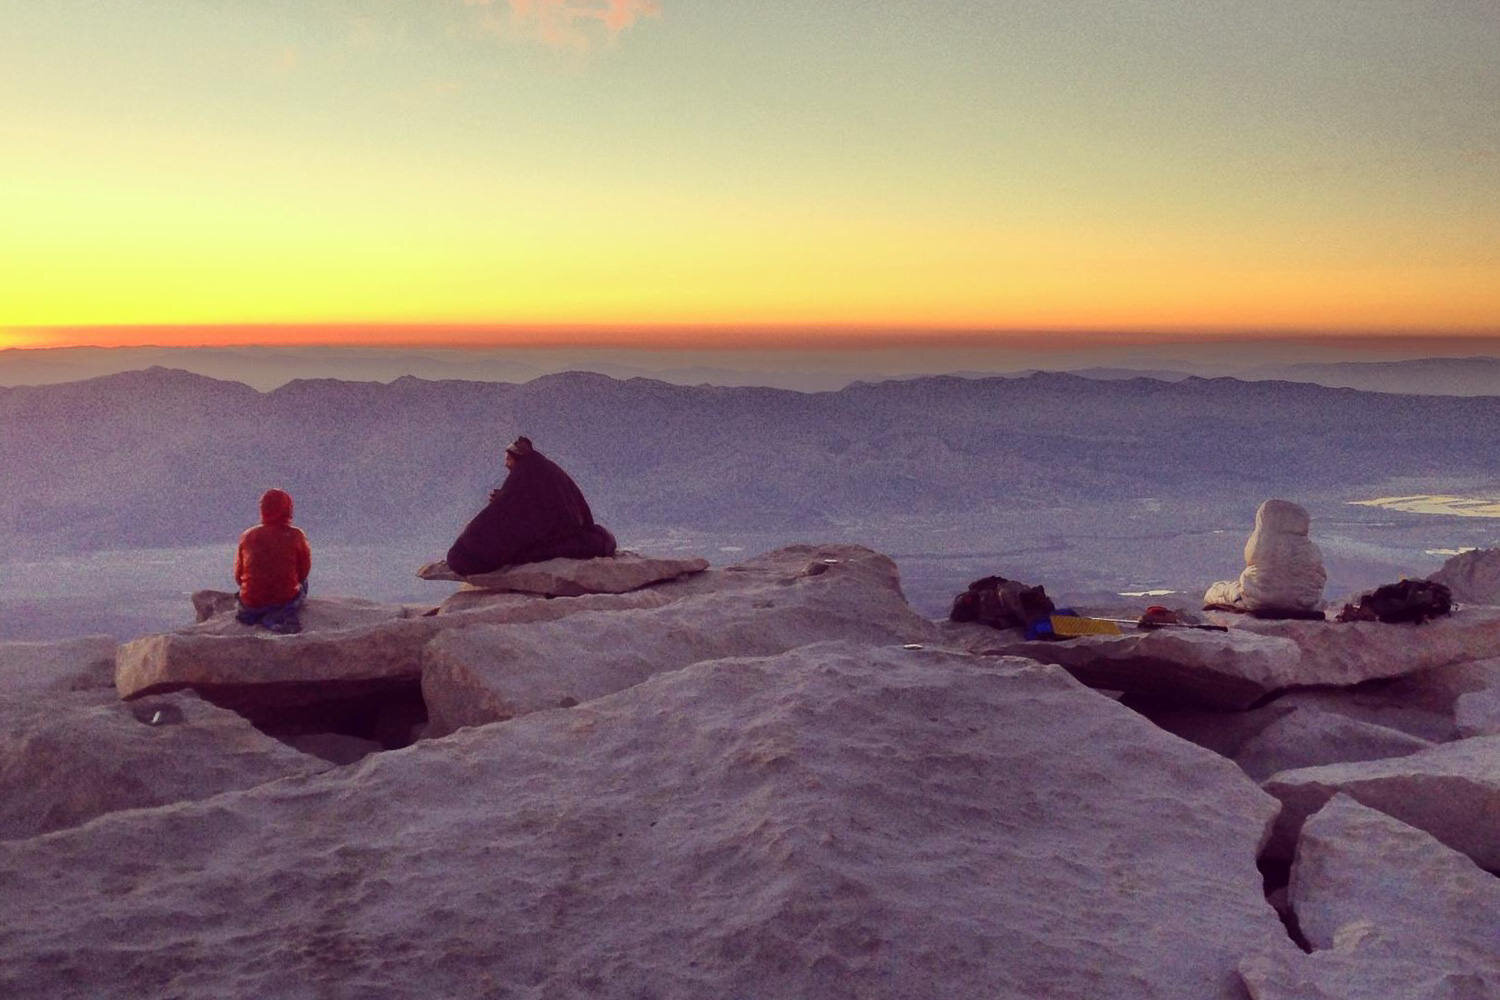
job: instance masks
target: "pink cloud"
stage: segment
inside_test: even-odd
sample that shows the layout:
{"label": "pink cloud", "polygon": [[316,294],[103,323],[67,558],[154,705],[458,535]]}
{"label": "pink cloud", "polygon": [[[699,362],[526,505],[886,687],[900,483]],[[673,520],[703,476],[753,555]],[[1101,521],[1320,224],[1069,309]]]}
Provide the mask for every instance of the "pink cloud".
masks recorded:
{"label": "pink cloud", "polygon": [[[654,0],[507,0],[510,10],[508,21],[487,14],[483,22],[486,29],[507,37],[531,38],[553,48],[581,52],[589,50],[597,34],[589,29],[593,25],[602,26],[606,38],[612,42],[624,31],[645,17],[654,17],[660,14],[660,4]],[[491,7],[497,0],[462,0],[466,6]]]}

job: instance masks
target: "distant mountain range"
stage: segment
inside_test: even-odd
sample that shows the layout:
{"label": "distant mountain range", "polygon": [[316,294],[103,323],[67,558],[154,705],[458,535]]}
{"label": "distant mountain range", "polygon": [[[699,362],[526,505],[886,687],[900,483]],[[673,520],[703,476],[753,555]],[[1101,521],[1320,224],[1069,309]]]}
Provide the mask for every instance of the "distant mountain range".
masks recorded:
{"label": "distant mountain range", "polygon": [[521,432],[574,473],[606,524],[749,530],[812,538],[851,523],[985,521],[987,512],[1099,508],[1130,498],[1167,498],[1176,504],[1253,504],[1266,496],[1346,495],[1404,477],[1493,477],[1500,438],[1500,398],[1397,396],[1272,381],[1116,379],[1107,381],[1059,374],[977,379],[938,377],[856,384],[832,393],[687,385],[577,373],[546,376],[522,384],[398,379],[389,384],[301,379],[266,394],[236,382],[158,368],[51,386],[0,389],[0,455],[8,488],[0,499],[0,537],[15,551],[56,551],[222,541],[249,524],[262,488],[285,485],[298,500],[298,521],[325,538],[451,537],[501,478],[500,449]]}
{"label": "distant mountain range", "polygon": [[0,350],[0,387],[54,384],[155,367],[175,368],[271,391],[299,377],[386,382],[407,375],[433,380],[460,379],[519,383],[568,370],[586,370],[622,379],[651,378],[676,384],[782,388],[803,391],[833,391],[854,383],[947,374],[965,378],[1022,377],[1044,371],[1063,372],[1098,380],[1144,378],[1177,382],[1193,376],[1290,381],[1382,392],[1431,395],[1500,395],[1500,358],[1488,356],[1423,358],[1388,361],[1293,361],[1309,348],[1262,354],[1289,359],[1272,363],[1229,351],[1212,356],[1171,345],[1151,350],[1089,351],[1093,364],[1080,364],[1081,355],[1060,352],[1044,355],[999,347],[984,349],[937,348],[859,351],[582,349],[535,348],[415,349],[316,346],[192,348],[146,347]]}
{"label": "distant mountain range", "polygon": [[1466,357],[1462,358],[1432,358],[1382,362],[1302,363],[1251,368],[1238,375],[1245,379],[1275,379],[1390,393],[1466,396],[1500,396],[1500,359],[1492,357]]}

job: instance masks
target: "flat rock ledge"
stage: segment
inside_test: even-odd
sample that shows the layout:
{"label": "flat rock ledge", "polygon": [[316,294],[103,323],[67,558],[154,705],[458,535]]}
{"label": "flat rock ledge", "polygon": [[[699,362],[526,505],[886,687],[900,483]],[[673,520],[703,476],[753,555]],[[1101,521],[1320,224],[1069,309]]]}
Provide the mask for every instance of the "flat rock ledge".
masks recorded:
{"label": "flat rock ledge", "polygon": [[623,550],[614,556],[589,559],[557,559],[519,565],[488,573],[465,576],[455,573],[441,560],[422,567],[417,575],[425,580],[461,582],[476,590],[522,593],[545,596],[579,596],[587,594],[623,593],[708,570],[708,561],[701,558],[678,559],[649,557]]}
{"label": "flat rock ledge", "polygon": [[[418,610],[408,606],[387,604],[356,597],[310,597],[299,612],[304,633],[330,632],[414,616]],[[201,590],[190,595],[197,623],[175,631],[180,633],[234,636],[271,634],[261,626],[241,624],[234,616],[238,606],[236,592]]]}
{"label": "flat rock ledge", "polygon": [[1212,615],[1228,632],[1175,628],[1128,632],[1117,636],[1088,636],[1062,641],[1026,640],[1019,629],[998,630],[981,625],[942,623],[945,635],[962,648],[983,655],[1015,655],[1058,664],[1090,687],[1119,691],[1164,703],[1223,710],[1245,710],[1274,692],[1297,687],[1349,687],[1370,681],[1391,679],[1491,657],[1500,644],[1500,608],[1471,608],[1421,625],[1264,620],[1238,615]]}
{"label": "flat rock ledge", "polygon": [[267,632],[233,635],[184,632],[153,635],[122,644],[118,650],[114,685],[120,698],[129,699],[189,687],[205,692],[255,688],[270,692],[299,685],[357,684],[420,679],[419,649],[438,629],[432,619],[417,618],[331,633],[304,633],[293,636],[278,636]]}
{"label": "flat rock ledge", "polygon": [[1339,623],[1286,620],[1261,620],[1243,616],[1208,615],[1233,629],[1292,640],[1301,652],[1297,684],[1305,685],[1350,686],[1372,680],[1400,677],[1464,662],[1492,658],[1500,644],[1500,607],[1469,607],[1419,625],[1372,622]]}
{"label": "flat rock ledge", "polygon": [[944,633],[972,652],[989,656],[1019,656],[1061,666],[1083,683],[1094,688],[1119,691],[1163,702],[1233,710],[1245,709],[1273,691],[1299,683],[1300,651],[1290,639],[1237,631],[1219,632],[1189,629],[1164,629],[1130,632],[1117,636],[1088,636],[1062,641],[1026,640],[1019,630],[998,630],[978,625],[943,623]]}
{"label": "flat rock ledge", "polygon": [[[304,613],[304,633],[279,636],[261,628],[240,625],[222,608],[194,627],[134,640],[119,647],[113,682],[119,696],[128,699],[190,687],[215,703],[261,720],[331,702],[421,698],[425,646],[443,631],[472,626],[544,622],[585,613],[662,607],[695,596],[736,594],[727,601],[788,600],[807,589],[798,584],[815,577],[825,583],[846,573],[871,577],[887,601],[870,614],[897,614],[931,630],[902,601],[894,565],[888,558],[857,546],[798,546],[787,547],[735,566],[693,574],[628,592],[549,598],[535,594],[493,593],[470,609],[435,615],[413,614],[413,609],[340,599],[310,600]],[[818,608],[807,608],[799,642],[828,637],[818,625]],[[860,598],[820,586],[814,592],[829,590],[835,602],[857,604]]]}

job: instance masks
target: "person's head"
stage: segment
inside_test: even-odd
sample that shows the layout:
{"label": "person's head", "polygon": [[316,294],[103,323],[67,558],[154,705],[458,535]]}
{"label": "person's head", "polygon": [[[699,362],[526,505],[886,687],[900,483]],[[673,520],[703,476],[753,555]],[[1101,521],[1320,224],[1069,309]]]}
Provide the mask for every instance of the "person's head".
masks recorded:
{"label": "person's head", "polygon": [[266,491],[260,499],[260,510],[262,523],[269,525],[289,524],[292,518],[293,508],[293,502],[291,496],[285,490],[273,488]]}
{"label": "person's head", "polygon": [[508,470],[514,468],[519,461],[535,453],[531,440],[524,436],[519,436],[513,443],[506,448],[505,455],[505,464]]}

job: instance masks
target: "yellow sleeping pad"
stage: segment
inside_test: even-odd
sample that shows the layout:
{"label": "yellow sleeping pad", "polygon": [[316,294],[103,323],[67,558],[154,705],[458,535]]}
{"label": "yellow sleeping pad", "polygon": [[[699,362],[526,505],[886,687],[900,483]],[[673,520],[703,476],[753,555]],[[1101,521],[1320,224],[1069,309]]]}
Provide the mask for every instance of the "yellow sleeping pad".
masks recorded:
{"label": "yellow sleeping pad", "polygon": [[1122,635],[1119,625],[1111,621],[1078,616],[1052,615],[1050,619],[1054,635],[1061,636],[1107,635]]}

